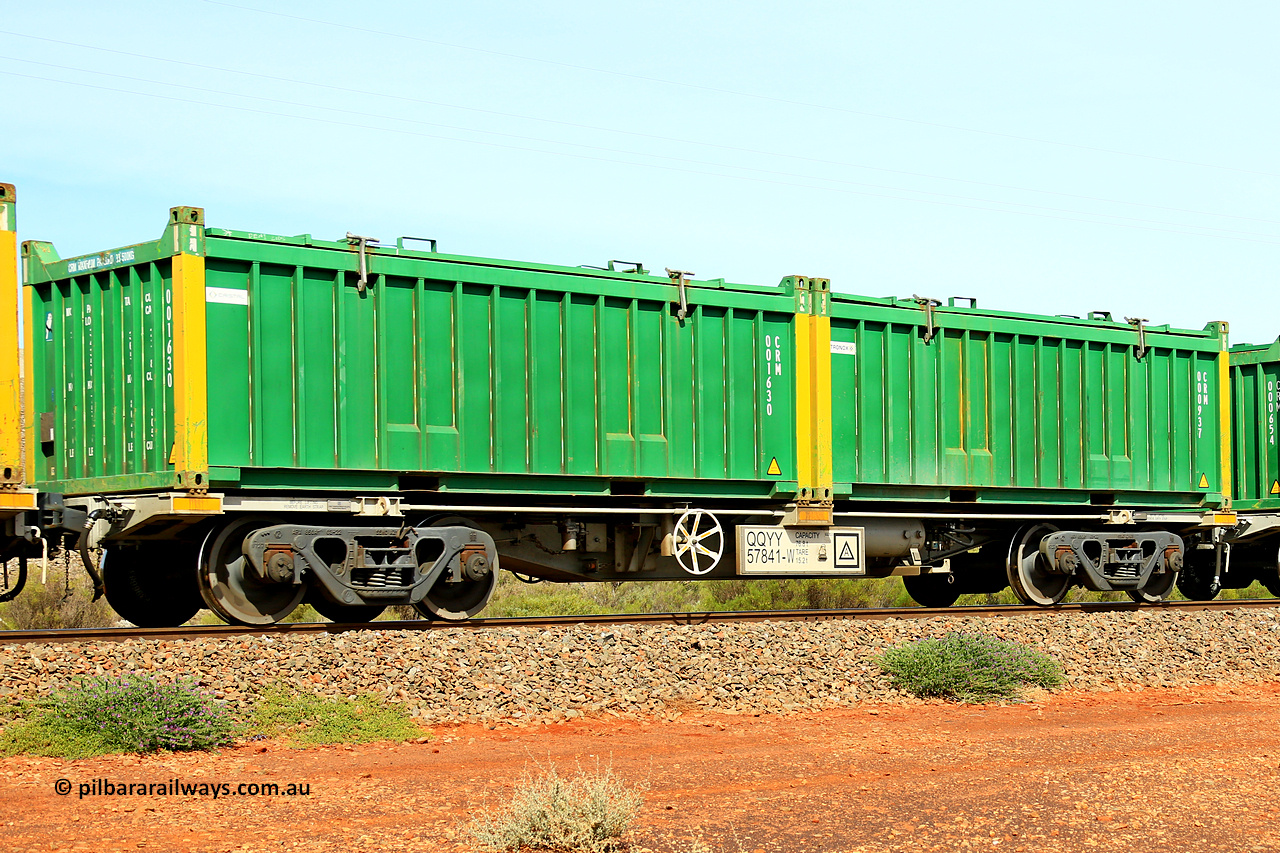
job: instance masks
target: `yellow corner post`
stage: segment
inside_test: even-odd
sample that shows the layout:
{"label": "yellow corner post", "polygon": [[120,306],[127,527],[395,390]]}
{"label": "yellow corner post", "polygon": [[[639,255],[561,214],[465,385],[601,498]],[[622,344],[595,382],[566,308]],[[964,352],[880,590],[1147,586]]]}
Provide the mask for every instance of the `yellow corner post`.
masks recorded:
{"label": "yellow corner post", "polygon": [[1218,358],[1219,382],[1221,489],[1225,500],[1223,508],[1230,508],[1233,490],[1232,483],[1233,440],[1232,433],[1232,393],[1229,360],[1228,323],[1220,322],[1221,351]]}
{"label": "yellow corner post", "polygon": [[[814,424],[812,346],[813,327],[812,318],[808,312],[810,294],[807,289],[807,280],[797,277],[797,288],[805,288],[797,294],[797,310],[795,321],[796,357],[795,361],[796,425],[796,473],[799,486],[803,490],[811,489],[814,481]],[[807,496],[808,492],[802,491],[802,495]]]}
{"label": "yellow corner post", "polygon": [[0,183],[0,488],[20,487],[24,480],[24,467],[22,458],[21,377],[21,358],[19,340],[19,314],[20,286],[19,282],[16,225],[16,192],[13,185]]}
{"label": "yellow corner post", "polygon": [[179,487],[192,491],[205,491],[208,486],[208,429],[207,342],[203,211],[199,208],[181,207],[170,211],[175,253],[172,262],[174,412],[174,445],[171,460],[177,474]]}
{"label": "yellow corner post", "polygon": [[813,359],[814,455],[814,478],[815,500],[831,501],[833,484],[832,392],[831,367],[831,333],[829,280],[816,278],[813,282],[813,314],[810,319],[813,325],[812,339],[814,351]]}
{"label": "yellow corner post", "polygon": [[25,426],[26,443],[25,466],[32,483],[45,478],[36,463],[36,450],[39,443],[38,429],[39,419],[35,406],[34,375],[33,371],[34,351],[33,346],[34,336],[33,325],[34,311],[33,288],[22,286],[23,315],[27,320],[24,326],[24,347],[22,358],[23,409],[27,414]]}
{"label": "yellow corner post", "polygon": [[[830,348],[831,332],[829,312],[829,280],[796,278],[797,286],[803,288],[798,296],[796,323],[797,473],[802,498],[815,502],[828,502],[832,499],[833,473],[831,409],[832,405]],[[829,512],[823,516],[829,524]]]}

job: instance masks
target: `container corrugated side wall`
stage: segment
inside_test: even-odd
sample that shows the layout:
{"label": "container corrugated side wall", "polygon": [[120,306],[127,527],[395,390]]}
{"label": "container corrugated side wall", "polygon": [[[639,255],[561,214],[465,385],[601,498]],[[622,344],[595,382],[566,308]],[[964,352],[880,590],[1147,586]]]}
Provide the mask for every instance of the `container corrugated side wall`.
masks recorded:
{"label": "container corrugated side wall", "polygon": [[1233,411],[1234,475],[1236,509],[1243,510],[1280,510],[1280,447],[1277,443],[1280,430],[1280,342],[1265,346],[1234,346],[1230,352]]}
{"label": "container corrugated side wall", "polygon": [[1136,358],[1137,332],[1120,324],[992,314],[966,309],[934,309],[935,335],[925,342],[926,313],[917,305],[835,297],[832,312],[833,441],[837,497],[1028,502],[1175,505],[1220,505],[1229,475],[1224,437],[1223,337],[1217,327],[1202,332],[1146,331],[1147,351]]}
{"label": "container corrugated side wall", "polygon": [[341,485],[341,471],[423,472],[440,475],[439,489],[609,494],[609,479],[643,480],[648,494],[698,494],[759,497],[795,489],[794,298],[777,287],[766,293],[690,287],[691,316],[681,322],[671,312],[674,287],[643,276],[631,281],[568,270],[526,269],[493,262],[373,255],[368,289],[358,289],[354,253],[347,248],[208,236],[209,453],[213,476],[248,486]]}

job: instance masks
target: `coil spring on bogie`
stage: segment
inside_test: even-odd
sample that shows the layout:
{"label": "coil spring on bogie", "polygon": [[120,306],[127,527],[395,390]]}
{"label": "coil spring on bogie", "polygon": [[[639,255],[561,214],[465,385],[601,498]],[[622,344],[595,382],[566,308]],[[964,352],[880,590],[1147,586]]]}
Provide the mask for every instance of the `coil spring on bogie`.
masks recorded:
{"label": "coil spring on bogie", "polygon": [[394,565],[379,566],[353,569],[352,580],[353,585],[372,588],[407,587],[412,585],[412,568],[403,567]]}
{"label": "coil spring on bogie", "polygon": [[1141,573],[1141,567],[1137,565],[1125,563],[1127,564],[1114,564],[1104,567],[1104,575],[1110,578],[1117,579],[1136,579]]}
{"label": "coil spring on bogie", "polygon": [[412,585],[414,568],[411,550],[400,547],[369,547],[357,544],[356,566],[352,570],[351,580],[354,585],[372,588],[408,587]]}

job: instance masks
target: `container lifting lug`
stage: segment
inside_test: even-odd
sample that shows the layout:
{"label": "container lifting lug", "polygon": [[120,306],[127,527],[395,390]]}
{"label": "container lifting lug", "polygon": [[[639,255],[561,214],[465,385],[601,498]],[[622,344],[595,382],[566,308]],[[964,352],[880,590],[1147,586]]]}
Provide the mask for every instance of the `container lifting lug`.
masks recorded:
{"label": "container lifting lug", "polygon": [[1130,317],[1125,317],[1126,321],[1131,325],[1136,327],[1138,334],[1138,343],[1136,353],[1137,360],[1141,360],[1145,354],[1146,348],[1144,323],[1149,322],[1146,318]]}
{"label": "container lifting lug", "polygon": [[370,246],[377,248],[380,241],[376,238],[365,237],[348,232],[346,238],[348,243],[358,247],[358,281],[357,286],[358,292],[362,293],[367,289],[369,271],[368,262],[368,250]]}
{"label": "container lifting lug", "polygon": [[934,307],[941,307],[942,301],[926,297],[922,297],[913,294],[913,299],[925,312],[925,321],[926,327],[924,335],[924,342],[927,344],[934,336],[936,332],[936,328],[934,320]]}
{"label": "container lifting lug", "polygon": [[[407,236],[402,236],[397,239],[396,243],[397,251],[405,249],[405,241],[411,241],[427,243],[430,247],[428,251],[431,253],[438,253],[438,239],[430,238]],[[353,236],[348,233],[348,240]]]}
{"label": "container lifting lug", "polygon": [[666,271],[671,281],[678,287],[678,296],[679,308],[677,314],[678,319],[682,321],[687,317],[688,309],[686,286],[688,278],[696,274],[690,271],[676,270],[666,267]]}

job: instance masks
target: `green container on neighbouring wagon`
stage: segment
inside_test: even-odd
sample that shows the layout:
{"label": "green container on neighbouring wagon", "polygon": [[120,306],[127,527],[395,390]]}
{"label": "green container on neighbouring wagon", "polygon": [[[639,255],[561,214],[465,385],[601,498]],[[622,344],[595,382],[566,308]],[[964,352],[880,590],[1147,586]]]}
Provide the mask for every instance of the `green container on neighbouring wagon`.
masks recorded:
{"label": "green container on neighbouring wagon", "polygon": [[1280,417],[1280,340],[1267,345],[1240,345],[1230,349],[1230,367],[1233,400],[1234,484],[1234,500],[1237,509],[1273,511],[1280,508],[1280,453],[1277,442]]}

